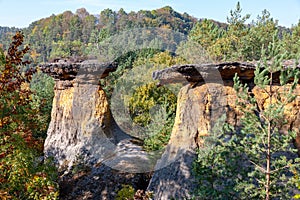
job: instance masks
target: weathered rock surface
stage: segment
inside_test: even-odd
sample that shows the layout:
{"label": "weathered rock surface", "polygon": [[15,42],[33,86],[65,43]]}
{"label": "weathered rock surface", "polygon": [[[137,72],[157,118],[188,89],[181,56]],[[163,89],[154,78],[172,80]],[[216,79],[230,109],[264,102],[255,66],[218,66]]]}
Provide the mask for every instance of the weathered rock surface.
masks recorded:
{"label": "weathered rock surface", "polygon": [[[253,83],[254,73],[256,65],[252,63],[230,62],[223,62],[225,63],[207,64],[193,64],[179,65],[175,65],[169,68],[162,70],[153,72],[152,76],[154,80],[159,80],[159,84],[162,85],[173,83],[182,82],[184,79],[190,83],[199,83],[203,82],[208,83],[212,82],[213,83],[223,83],[219,81],[232,81],[236,72],[240,78],[244,82]],[[277,85],[279,78],[279,73],[275,73],[273,76],[273,82]],[[289,62],[284,62],[283,65],[288,66],[292,65],[291,61]],[[300,65],[297,67],[300,68]]]}
{"label": "weathered rock surface", "polygon": [[105,78],[111,72],[115,71],[117,68],[117,63],[100,63],[96,60],[90,60],[78,62],[71,62],[67,60],[59,60],[59,61],[51,63],[46,63],[42,64],[39,66],[41,70],[45,73],[49,74],[51,76],[56,80],[70,80],[68,81],[75,79],[77,75],[80,75],[82,80],[98,80],[101,78]]}
{"label": "weathered rock surface", "polygon": [[213,64],[196,64],[176,65],[166,69],[158,71],[153,72],[152,76],[154,80],[159,80],[161,86],[162,85],[173,83],[182,82],[182,80],[186,80],[191,83],[207,82],[211,82],[215,83],[223,80],[230,80],[234,77],[235,73],[238,73],[241,79],[246,81],[253,79],[254,75],[255,65],[250,63],[228,62],[223,63]]}
{"label": "weathered rock surface", "polygon": [[146,190],[149,180],[151,177],[151,173],[140,173],[140,174],[125,172],[121,172],[103,164],[91,168],[75,166],[73,173],[69,173],[62,176],[60,180],[60,199],[67,200],[81,200],[85,199],[96,200],[112,200],[116,199],[117,193],[124,185],[130,185],[137,190],[137,189]]}
{"label": "weathered rock surface", "polygon": [[[192,166],[193,161],[196,156],[195,149],[201,145],[201,137],[208,135],[214,126],[226,122],[237,128],[240,126],[240,119],[242,114],[236,104],[237,96],[233,88],[233,77],[236,72],[240,77],[241,81],[248,83],[258,103],[259,107],[263,108],[267,105],[268,101],[266,93],[255,86],[253,81],[255,65],[250,64],[233,62],[235,63],[226,63],[206,65],[185,65],[175,66],[159,71],[153,73],[153,78],[160,81],[160,85],[177,82],[184,80],[190,83],[182,88],[178,96],[176,118],[171,137],[166,150],[156,165],[156,170],[147,189],[154,191],[155,199],[160,199],[165,200],[174,198],[179,199],[192,198],[191,194],[197,186],[194,181]],[[282,127],[283,132],[290,130],[295,130],[299,135],[300,119],[300,85],[296,90],[297,96],[296,100],[286,106],[285,110],[288,123]],[[161,164],[170,163],[167,167],[161,169]],[[284,89],[274,85],[274,89],[284,90]]]}
{"label": "weathered rock surface", "polygon": [[149,158],[147,153],[139,146],[131,142],[133,138],[122,131],[116,124],[111,114],[107,99],[105,93],[101,88],[99,84],[99,80],[107,76],[109,72],[116,70],[116,65],[113,63],[98,63],[94,61],[86,61],[81,63],[62,62],[50,63],[40,66],[42,71],[51,75],[55,80],[55,95],[53,101],[53,107],[51,117],[51,121],[48,130],[44,148],[46,156],[53,156],[55,160],[60,168],[69,168],[79,162],[83,162],[87,165],[91,166],[98,163],[105,164],[110,167],[117,170],[129,172],[144,172],[149,171],[149,166],[153,168],[155,163]]}
{"label": "weathered rock surface", "polygon": [[[67,191],[62,194],[62,199],[114,199],[122,184],[131,184],[136,188],[145,189],[150,175],[148,169],[155,169],[153,176],[148,186],[149,190],[154,191],[155,199],[181,199],[190,198],[193,189],[197,187],[192,170],[192,164],[196,156],[195,149],[202,144],[201,137],[208,135],[215,125],[226,122],[238,128],[240,124],[241,113],[236,105],[237,96],[232,86],[234,74],[238,73],[242,82],[248,83],[261,108],[265,107],[268,101],[265,93],[257,88],[253,83],[255,64],[233,62],[227,63],[196,65],[191,64],[175,66],[153,73],[153,78],[160,81],[160,85],[178,82],[189,82],[179,91],[175,123],[169,143],[161,158],[157,163],[138,145],[132,142],[132,137],[123,132],[116,124],[111,114],[105,93],[98,84],[100,79],[108,75],[108,73],[116,69],[116,65],[112,63],[99,63],[90,61],[77,63],[64,62],[49,63],[41,66],[41,70],[55,78],[55,96],[53,102],[52,117],[45,145],[45,155],[53,156],[61,168],[67,167],[71,170],[78,160],[84,161],[90,169],[80,174],[67,174],[61,178],[62,191]],[[300,120],[300,85],[296,90],[298,95],[295,101],[287,105],[285,110],[288,122],[283,128],[283,132],[294,130],[299,134]],[[279,90],[284,90],[278,86],[273,87]]]}

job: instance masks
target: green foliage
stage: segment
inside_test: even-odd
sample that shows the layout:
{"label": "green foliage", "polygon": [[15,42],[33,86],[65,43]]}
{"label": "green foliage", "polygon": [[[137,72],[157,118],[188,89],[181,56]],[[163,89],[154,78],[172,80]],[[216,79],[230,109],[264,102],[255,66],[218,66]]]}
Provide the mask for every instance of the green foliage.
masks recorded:
{"label": "green foliage", "polygon": [[16,32],[21,31],[21,29],[13,27],[4,27],[0,26],[0,48],[5,49],[3,50],[7,50],[10,44],[11,39],[14,35]]}
{"label": "green foliage", "polygon": [[46,134],[51,118],[52,102],[54,95],[54,80],[49,76],[40,72],[33,74],[33,76],[30,84],[30,88],[33,93],[32,96],[32,100],[31,104],[32,108],[38,111],[38,114],[37,119],[39,123],[39,126],[35,129],[35,133],[34,136],[37,137],[41,137],[44,139],[46,138]]}
{"label": "green foliage", "polygon": [[[75,14],[69,11],[33,22],[29,27],[23,30],[26,37],[26,42],[31,44],[31,49],[37,53],[36,62],[45,62],[50,58],[76,56],[84,56],[91,57],[98,56],[96,50],[101,48],[101,42],[110,36],[129,29],[151,27],[161,27],[170,29],[187,34],[196,21],[196,19],[186,14],[183,15],[174,11],[170,6],[153,11],[143,11],[126,13],[122,8],[117,12],[110,9],[106,9],[100,12],[100,18],[96,18],[94,15],[90,14],[83,8],[78,9]],[[0,32],[2,29],[4,33],[11,31],[0,27]],[[7,42],[6,36],[3,39],[3,43]],[[1,35],[0,33],[0,44],[2,43]]]}
{"label": "green foliage", "polygon": [[249,30],[246,26],[245,22],[250,18],[250,17],[249,13],[244,16],[240,15],[242,14],[242,10],[239,2],[238,2],[235,9],[230,11],[230,17],[227,17],[228,27],[225,36],[229,42],[225,43],[225,48],[229,49],[225,55],[227,57],[226,60],[229,56],[232,59],[244,60],[242,53],[241,55],[241,51],[243,48],[243,38],[247,35]]}
{"label": "green foliage", "polygon": [[158,104],[162,105],[166,105],[167,112],[172,114],[175,113],[176,109],[176,97],[168,88],[164,87],[158,87],[157,88],[156,83],[152,82],[142,86],[138,87],[134,92],[129,101],[129,110],[131,114],[131,116],[134,122],[140,125],[145,126],[151,122],[151,115],[150,111],[154,106]]}
{"label": "green foliage", "polygon": [[133,199],[135,193],[135,189],[130,185],[122,185],[122,189],[119,190],[116,197],[116,200],[126,200]]}
{"label": "green foliage", "polygon": [[251,60],[259,60],[261,56],[261,49],[263,48],[267,48],[270,42],[271,43],[274,39],[278,42],[280,38],[278,26],[278,23],[272,18],[270,14],[267,10],[263,10],[262,15],[257,17],[257,20],[252,22],[249,32],[244,38],[244,44],[242,52],[244,59]]}
{"label": "green foliage", "polygon": [[[160,150],[168,143],[174,122],[176,108],[177,98],[175,94],[166,87],[157,87],[155,83],[153,82],[141,86],[136,89],[133,94],[130,98],[129,103],[129,111],[133,120],[133,122],[146,128],[146,134],[147,136],[144,141],[144,148],[149,151]],[[163,110],[157,110],[159,106]]]}
{"label": "green foliage", "polygon": [[296,56],[299,53],[300,49],[300,39],[299,41],[300,33],[300,19],[296,25],[292,26],[291,31],[291,33],[289,32],[284,33],[283,36],[283,41],[285,49],[288,51],[291,57],[291,58]]}
{"label": "green foliage", "polygon": [[14,199],[58,199],[59,192],[58,191],[57,176],[57,172],[51,160],[47,160],[44,165],[44,163],[42,163],[37,159],[39,155],[35,149],[29,148],[27,143],[25,143],[24,139],[17,134],[15,134],[10,137],[12,137],[11,141],[3,144],[3,141],[8,139],[4,137],[0,137],[1,145],[1,155],[6,157],[1,158],[1,163],[0,168],[1,174],[0,178],[2,181],[0,188],[0,193],[2,192]]}
{"label": "green foliage", "polygon": [[6,65],[5,64],[5,57],[4,52],[2,48],[0,48],[0,66]]}
{"label": "green foliage", "polygon": [[[173,56],[168,52],[159,52],[153,49],[143,49],[138,51],[129,53],[119,58],[119,65],[121,64],[116,72],[109,75],[106,79],[102,80],[101,84],[106,91],[109,97],[113,94],[111,102],[112,111],[118,124],[125,130],[129,130],[131,134],[144,140],[145,148],[148,150],[155,150],[162,149],[168,141],[174,121],[176,106],[176,96],[173,91],[179,90],[177,86],[163,87],[157,87],[155,82],[152,79],[152,72],[177,63],[182,62],[182,59]],[[121,109],[114,110],[114,108],[124,108],[125,112],[119,110]],[[132,120],[123,120],[129,118]]]}
{"label": "green foliage", "polygon": [[[245,166],[244,148],[238,143],[242,138],[242,136],[238,134],[232,134],[233,128],[228,125],[217,124],[214,129],[208,137],[203,138],[205,142],[203,147],[199,148],[198,153],[198,157],[193,167],[199,186],[195,192],[197,198],[204,199],[240,199],[239,191],[235,188],[238,182],[247,177],[247,173],[251,170]],[[225,115],[219,120],[222,122]],[[242,166],[244,170],[241,170]]]}
{"label": "green foliage", "polygon": [[133,68],[134,62],[138,60],[143,58],[147,59],[152,57],[154,54],[158,52],[158,50],[154,49],[142,49],[140,50],[132,51],[125,53],[127,54],[122,55],[115,60],[118,64],[118,69],[114,72],[110,73],[110,75],[105,79],[100,80],[101,85],[105,92],[108,97],[109,98],[110,98],[118,82],[122,76],[124,74]]}
{"label": "green foliage", "polygon": [[37,117],[37,110],[32,107],[32,97],[33,93],[30,91],[29,84],[33,72],[30,68],[23,72],[22,71],[29,62],[22,58],[28,51],[29,47],[21,48],[23,41],[23,34],[17,31],[9,48],[5,58],[5,62],[0,71],[0,183],[0,193],[3,198],[12,199],[58,199],[58,185],[56,182],[56,171],[48,161],[44,164],[37,160],[41,156],[43,143],[32,136],[34,131],[38,126]]}
{"label": "green foliage", "polygon": [[212,20],[205,19],[200,22],[197,23],[190,32],[189,35],[189,40],[196,42],[200,45],[208,52],[211,57],[216,58],[219,56],[215,49],[216,41],[222,37],[224,30],[218,27]]}
{"label": "green foliage", "polygon": [[50,55],[50,59],[53,58],[64,58],[71,57],[82,56],[83,52],[82,47],[82,42],[78,40],[73,40],[75,41],[63,41],[53,42],[52,46],[52,50]]}
{"label": "green foliage", "polygon": [[[261,57],[261,52],[262,48],[267,50],[268,44],[275,39],[277,42],[281,41],[284,45],[284,49],[290,53],[290,58],[295,57],[299,49],[297,44],[299,43],[299,25],[292,27],[292,33],[287,29],[278,26],[278,21],[273,19],[267,10],[263,10],[261,15],[257,16],[257,19],[252,21],[248,26],[246,23],[250,16],[249,13],[242,17],[242,11],[240,3],[238,2],[235,9],[230,11],[230,16],[226,18],[228,23],[224,28],[211,20],[204,20],[196,24],[190,32],[189,35],[189,40],[196,42],[202,46],[213,60],[239,60],[246,61],[259,60]],[[268,50],[265,55],[269,55]]]}
{"label": "green foliage", "polygon": [[116,200],[137,200],[139,199],[144,200],[148,200],[152,199],[153,193],[149,191],[137,190],[137,191],[130,185],[122,185],[122,187],[118,192],[116,198]]}
{"label": "green foliage", "polygon": [[[266,94],[268,104],[261,108],[253,97],[248,94],[248,88],[239,82],[238,77],[235,77],[235,88],[239,95],[240,100],[239,104],[241,109],[246,115],[242,118],[242,134],[246,137],[240,142],[244,146],[250,163],[253,165],[254,169],[251,173],[248,173],[249,181],[242,181],[240,189],[244,188],[242,194],[247,195],[253,198],[290,198],[288,194],[293,186],[291,183],[291,177],[287,177],[288,174],[292,174],[294,167],[298,166],[298,161],[295,155],[296,151],[290,143],[295,136],[295,133],[282,134],[281,128],[285,123],[285,106],[289,103],[294,100],[295,96],[294,91],[299,79],[299,70],[289,65],[290,69],[285,69],[282,64],[285,54],[281,54],[281,46],[277,44],[274,40],[269,46],[267,50],[262,50],[262,58],[259,65],[255,71],[255,85]],[[282,91],[276,89],[274,77],[274,73],[280,71],[280,86],[286,88]],[[293,77],[293,82],[288,84],[289,79]],[[268,56],[265,54],[268,50]],[[271,59],[271,63],[267,62]],[[242,90],[239,88],[245,88]]]}
{"label": "green foliage", "polygon": [[214,41],[218,39],[220,37],[221,33],[219,27],[211,20],[205,19],[200,22],[196,23],[196,24],[190,32],[189,34],[189,38],[199,43],[200,45],[206,49],[213,45]]}
{"label": "green foliage", "polygon": [[[162,150],[166,146],[169,141],[174,123],[174,120],[175,116],[170,116],[167,118],[162,118],[158,116],[153,116],[152,118],[154,122],[146,129],[148,137],[145,138],[143,146],[146,151],[153,151]],[[164,116],[161,112],[160,115]]]}
{"label": "green foliage", "polygon": [[[300,74],[299,70],[291,66],[284,68],[282,62],[286,54],[282,53],[282,46],[274,40],[269,45],[267,49],[263,49],[261,55],[261,59],[255,73],[254,81],[257,89],[266,96],[266,104],[260,105],[247,85],[242,83],[236,75],[234,79],[235,84],[234,87],[238,96],[237,104],[240,111],[244,113],[241,119],[241,125],[240,129],[234,130],[227,125],[217,124],[212,131],[211,135],[204,139],[204,147],[199,149],[198,158],[194,165],[195,173],[198,178],[199,184],[199,188],[196,192],[198,197],[205,199],[290,199],[294,185],[292,175],[298,170],[299,164],[299,160],[296,154],[297,150],[293,146],[291,142],[295,135],[294,131],[283,135],[281,128],[286,123],[285,114],[285,106],[295,99],[295,88],[298,83]],[[285,89],[279,90],[275,84],[275,72],[280,72],[279,81],[280,87]]]}
{"label": "green foliage", "polygon": [[[198,21],[186,13],[182,14],[178,13],[170,7],[166,7],[151,11],[143,10],[136,12],[127,13],[122,9],[116,12],[110,9],[102,10],[99,19],[90,14],[83,8],[79,9],[74,13],[67,11],[61,14],[51,16],[32,23],[28,28],[23,29],[26,37],[26,42],[31,44],[32,52],[35,52],[34,57],[35,62],[47,61],[51,58],[59,57],[80,56],[94,57],[98,55],[97,50],[101,49],[101,43],[110,36],[121,33],[123,31],[136,28],[157,27],[169,29],[189,35],[189,40],[196,41],[207,51],[214,60],[259,60],[261,48],[266,48],[272,39],[273,34],[278,31],[277,39],[282,41],[285,45],[285,49],[289,52],[291,56],[296,54],[299,49],[299,23],[290,29],[278,27],[278,22],[272,18],[267,10],[263,10],[261,15],[255,20],[249,24],[246,24],[249,18],[249,14],[242,16],[242,9],[240,3],[238,2],[235,9],[231,10],[227,19],[228,24],[224,24],[206,19]],[[0,27],[0,44],[4,49],[8,49],[9,38],[19,29],[4,27]],[[131,39],[129,35],[126,39]]]}
{"label": "green foliage", "polygon": [[[101,50],[101,42],[115,34],[119,34],[123,31],[138,28],[153,27],[157,27],[174,30],[189,35],[189,39],[198,43],[207,51],[212,59],[217,60],[259,60],[261,48],[266,48],[272,39],[273,34],[278,31],[277,39],[283,42],[287,51],[294,55],[299,49],[299,24],[289,29],[278,26],[278,22],[272,18],[267,10],[263,10],[261,15],[255,20],[249,24],[246,24],[249,18],[249,14],[242,16],[242,9],[240,3],[238,2],[235,9],[231,10],[227,19],[228,24],[224,24],[210,20],[205,19],[199,21],[185,13],[181,14],[167,6],[163,8],[151,11],[143,10],[136,12],[126,13],[122,8],[117,12],[110,9],[106,9],[101,12],[99,19],[89,13],[83,8],[79,9],[74,13],[67,11],[58,15],[53,15],[47,18],[34,22],[27,28],[23,30],[26,37],[26,42],[31,44],[31,48],[35,53],[33,56],[35,62],[47,61],[50,58],[76,56],[97,57],[99,48]],[[14,28],[0,27],[0,47],[2,43],[4,49],[7,49],[10,36],[19,29]],[[130,39],[130,34],[123,40]]]}

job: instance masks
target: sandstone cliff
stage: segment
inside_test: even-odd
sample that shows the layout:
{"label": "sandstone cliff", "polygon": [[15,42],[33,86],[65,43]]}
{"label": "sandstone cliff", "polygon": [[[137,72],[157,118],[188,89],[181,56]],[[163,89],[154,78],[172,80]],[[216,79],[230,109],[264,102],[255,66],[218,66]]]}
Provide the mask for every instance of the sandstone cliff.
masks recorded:
{"label": "sandstone cliff", "polygon": [[[200,65],[194,64],[175,66],[153,73],[153,78],[160,81],[160,85],[177,82],[190,82],[179,91],[175,123],[169,143],[160,160],[151,160],[149,155],[139,146],[132,143],[130,136],[120,130],[113,118],[104,92],[98,84],[99,79],[104,77],[116,69],[116,65],[112,63],[95,63],[89,62],[77,63],[60,62],[56,63],[49,63],[41,66],[42,71],[51,75],[56,80],[55,95],[53,102],[52,118],[49,128],[45,146],[45,154],[54,156],[60,167],[71,167],[78,159],[83,160],[87,165],[92,166],[92,170],[69,187],[70,193],[79,193],[83,191],[94,191],[91,199],[113,199],[116,190],[120,188],[121,183],[132,183],[135,187],[142,182],[145,188],[146,181],[140,181],[149,175],[131,173],[144,172],[155,167],[153,176],[148,186],[149,190],[154,191],[155,199],[182,199],[191,197],[191,193],[197,185],[194,181],[192,170],[192,164],[196,156],[195,149],[201,145],[201,137],[208,135],[215,124],[226,122],[238,128],[240,124],[239,120],[242,114],[236,104],[237,97],[233,87],[232,79],[235,73],[239,75],[242,82],[248,83],[260,107],[266,106],[267,100],[266,95],[255,86],[253,82],[255,65],[247,63],[237,63],[239,62]],[[299,134],[300,117],[300,86],[297,86],[297,99],[285,107],[288,123],[283,128],[283,132],[293,129]],[[78,200],[85,195],[75,195]],[[122,171],[131,172],[123,175]],[[67,194],[66,199],[73,197]],[[63,178],[63,183],[69,182]],[[280,86],[274,86],[281,90]]]}
{"label": "sandstone cliff", "polygon": [[[45,156],[53,156],[59,167],[60,168],[71,168],[74,164],[83,162],[87,165],[91,166],[101,162],[115,169],[128,172],[142,172],[147,171],[151,167],[150,160],[140,146],[136,145],[131,142],[133,138],[122,131],[117,125],[112,117],[106,95],[99,84],[99,80],[105,77],[117,67],[115,63],[99,63],[96,61],[87,61],[79,63],[74,63],[66,61],[59,61],[61,62],[49,63],[40,66],[42,71],[52,76],[55,80],[54,96],[51,117],[51,121],[48,130],[44,148]],[[133,163],[144,163],[137,165]]]}
{"label": "sandstone cliff", "polygon": [[[159,71],[153,73],[153,78],[159,80],[160,85],[177,82],[185,79],[190,83],[181,89],[178,96],[176,118],[171,137],[166,150],[156,165],[156,169],[160,170],[155,171],[150,183],[148,189],[155,192],[155,199],[172,199],[170,198],[182,199],[191,197],[191,193],[196,186],[193,178],[192,169],[192,165],[193,161],[196,157],[195,149],[201,145],[201,136],[207,136],[215,124],[227,122],[237,128],[240,124],[241,113],[236,105],[237,96],[233,88],[233,77],[236,72],[242,81],[248,83],[260,107],[265,107],[267,102],[266,94],[255,86],[253,82],[255,66],[251,64],[234,62],[235,63],[226,63],[203,65],[185,65],[175,66]],[[289,130],[295,130],[299,135],[300,117],[300,86],[296,88],[297,96],[296,100],[286,106],[286,116],[289,122],[282,128],[284,133]],[[165,163],[171,163],[166,167],[161,169],[160,166]],[[283,89],[278,86],[274,86],[278,89]]]}
{"label": "sandstone cliff", "polygon": [[105,92],[99,85],[99,80],[105,77],[117,67],[116,63],[98,63],[97,61],[73,62],[64,60],[56,62],[40,65],[40,69],[54,78],[55,82],[53,105],[52,109],[51,118],[44,147],[45,156],[52,156],[60,169],[63,173],[60,178],[61,196],[62,199],[115,199],[116,192],[121,189],[122,184],[128,184],[133,186],[137,189],[146,189],[149,178],[149,170],[154,168],[155,163],[142,148],[141,146],[135,144],[136,138],[133,138],[122,131],[115,122],[111,113]]}

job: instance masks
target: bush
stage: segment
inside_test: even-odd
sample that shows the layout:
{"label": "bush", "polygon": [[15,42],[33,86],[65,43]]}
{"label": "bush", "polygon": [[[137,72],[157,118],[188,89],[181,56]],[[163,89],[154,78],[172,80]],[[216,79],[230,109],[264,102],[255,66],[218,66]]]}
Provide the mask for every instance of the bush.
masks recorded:
{"label": "bush", "polygon": [[33,134],[39,125],[37,120],[38,115],[38,111],[32,107],[32,93],[29,86],[33,71],[34,70],[28,69],[24,72],[21,71],[30,63],[22,58],[29,50],[28,46],[23,49],[20,48],[23,41],[23,35],[19,31],[13,38],[12,43],[9,48],[5,60],[0,69],[0,184],[0,194],[8,199],[58,199],[58,184],[56,183],[57,177],[56,169],[51,164],[51,162],[43,163],[38,161],[38,157],[42,155],[43,141],[35,138]]}
{"label": "bush", "polygon": [[122,185],[122,189],[119,190],[117,194],[116,200],[126,200],[133,199],[135,193],[135,189],[130,185]]}

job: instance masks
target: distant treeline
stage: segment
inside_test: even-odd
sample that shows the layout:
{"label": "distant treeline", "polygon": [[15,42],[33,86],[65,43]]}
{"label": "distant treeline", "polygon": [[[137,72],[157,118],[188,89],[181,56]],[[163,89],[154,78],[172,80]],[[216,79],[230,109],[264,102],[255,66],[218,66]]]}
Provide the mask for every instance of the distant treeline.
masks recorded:
{"label": "distant treeline", "polygon": [[[136,28],[157,27],[180,32],[188,36],[189,40],[196,42],[202,46],[213,60],[257,60],[260,56],[261,48],[266,46],[273,40],[280,40],[290,54],[297,52],[300,45],[300,24],[287,28],[278,26],[278,22],[272,18],[267,10],[262,11],[262,15],[258,16],[256,21],[248,22],[249,15],[241,16],[241,8],[239,5],[236,9],[230,12],[226,23],[222,23],[211,20],[195,18],[186,13],[180,14],[168,6],[151,11],[143,10],[127,13],[122,9],[115,11],[108,9],[101,11],[99,15],[92,15],[84,8],[80,8],[74,13],[67,11],[58,15],[53,15],[47,18],[41,19],[30,24],[29,27],[22,29],[25,36],[25,40],[24,44],[30,44],[31,52],[29,57],[34,63],[45,62],[58,57],[77,57],[75,56],[88,57],[92,55],[95,48],[99,48],[99,44],[110,36],[123,31]],[[20,29],[16,28],[0,27],[0,47],[7,49],[12,35]]]}

